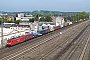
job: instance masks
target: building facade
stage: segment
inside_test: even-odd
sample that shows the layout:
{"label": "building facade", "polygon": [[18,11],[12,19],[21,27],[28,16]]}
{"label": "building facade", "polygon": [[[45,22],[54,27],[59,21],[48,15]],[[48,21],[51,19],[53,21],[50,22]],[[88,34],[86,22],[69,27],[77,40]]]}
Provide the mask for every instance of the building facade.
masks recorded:
{"label": "building facade", "polygon": [[27,22],[29,21],[29,19],[35,18],[31,15],[26,15],[25,17],[24,13],[20,13],[20,15],[19,13],[17,18],[16,16],[16,20],[21,20]]}
{"label": "building facade", "polygon": [[56,26],[61,25],[65,23],[64,18],[60,16],[58,16],[58,18],[57,16],[55,22],[56,24],[55,23]]}
{"label": "building facade", "polygon": [[89,16],[89,21],[90,19],[90,14]]}

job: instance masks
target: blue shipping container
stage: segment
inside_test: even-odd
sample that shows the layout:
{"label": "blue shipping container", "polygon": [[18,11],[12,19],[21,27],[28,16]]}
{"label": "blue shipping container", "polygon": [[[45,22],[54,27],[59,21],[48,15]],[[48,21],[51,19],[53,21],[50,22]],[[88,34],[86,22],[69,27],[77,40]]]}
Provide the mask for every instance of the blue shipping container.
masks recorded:
{"label": "blue shipping container", "polygon": [[46,30],[42,30],[38,32],[41,34],[45,34],[46,32]]}
{"label": "blue shipping container", "polygon": [[33,36],[36,37],[39,35],[37,33],[33,33]]}

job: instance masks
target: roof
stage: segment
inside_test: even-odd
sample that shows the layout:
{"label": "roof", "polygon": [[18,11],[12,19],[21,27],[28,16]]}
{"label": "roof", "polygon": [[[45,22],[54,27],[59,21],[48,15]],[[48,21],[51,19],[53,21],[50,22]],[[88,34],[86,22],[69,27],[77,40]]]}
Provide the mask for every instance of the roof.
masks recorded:
{"label": "roof", "polygon": [[8,16],[8,18],[13,18],[13,16]]}
{"label": "roof", "polygon": [[24,25],[14,24],[9,27],[21,27],[26,28],[24,27],[30,28],[30,25]]}
{"label": "roof", "polygon": [[2,23],[5,25],[2,27],[9,28],[10,28],[11,25],[16,23]]}

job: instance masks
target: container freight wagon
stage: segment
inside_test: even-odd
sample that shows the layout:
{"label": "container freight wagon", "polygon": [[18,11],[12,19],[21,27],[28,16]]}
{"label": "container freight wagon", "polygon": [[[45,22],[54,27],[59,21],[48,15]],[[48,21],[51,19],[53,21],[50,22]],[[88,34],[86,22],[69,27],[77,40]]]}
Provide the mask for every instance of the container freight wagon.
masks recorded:
{"label": "container freight wagon", "polygon": [[27,35],[23,35],[25,39],[25,40],[32,39],[33,38],[33,34],[25,34]]}
{"label": "container freight wagon", "polygon": [[48,26],[42,26],[42,29],[51,28]]}
{"label": "container freight wagon", "polygon": [[50,31],[54,31],[54,27],[52,27],[51,26]]}
{"label": "container freight wagon", "polygon": [[56,30],[62,27],[60,26],[54,26],[54,30]]}
{"label": "container freight wagon", "polygon": [[65,27],[65,24],[63,24],[62,23],[61,28]]}
{"label": "container freight wagon", "polygon": [[33,35],[33,37],[37,37],[38,35],[38,33],[36,31],[32,30],[31,32]]}
{"label": "container freight wagon", "polygon": [[46,33],[49,33],[50,31],[49,27],[47,30],[46,28]]}
{"label": "container freight wagon", "polygon": [[39,35],[36,33],[32,33],[34,37],[37,37]]}
{"label": "container freight wagon", "polygon": [[38,32],[40,33],[38,34],[42,34],[42,35],[46,33],[46,30],[42,30]]}
{"label": "container freight wagon", "polygon": [[69,23],[66,23],[65,26],[69,26]]}

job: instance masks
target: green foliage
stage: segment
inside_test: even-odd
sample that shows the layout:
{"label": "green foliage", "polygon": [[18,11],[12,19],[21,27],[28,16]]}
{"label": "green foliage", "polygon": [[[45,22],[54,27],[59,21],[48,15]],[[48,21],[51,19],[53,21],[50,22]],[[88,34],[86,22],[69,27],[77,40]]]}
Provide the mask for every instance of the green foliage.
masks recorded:
{"label": "green foliage", "polygon": [[89,18],[89,16],[86,12],[82,12],[76,15],[72,16],[71,17],[71,21],[77,21],[81,19]]}
{"label": "green foliage", "polygon": [[5,22],[5,18],[3,17],[1,18],[0,19],[0,24]]}
{"label": "green foliage", "polygon": [[29,19],[29,22],[34,22],[35,18],[31,18],[33,19]]}
{"label": "green foliage", "polygon": [[20,20],[16,20],[15,23],[18,24],[20,24],[18,23],[23,21]]}
{"label": "green foliage", "polygon": [[41,17],[40,21],[47,22],[51,22],[52,20],[51,16],[47,15],[42,17]]}
{"label": "green foliage", "polygon": [[2,20],[0,17],[0,23],[1,25],[1,20]]}
{"label": "green foliage", "polygon": [[79,19],[89,18],[89,16],[86,12],[82,12],[77,15],[78,17],[79,15]]}
{"label": "green foliage", "polygon": [[37,58],[30,58],[30,60],[40,60]]}
{"label": "green foliage", "polygon": [[75,22],[77,20],[76,16],[71,16],[71,21]]}
{"label": "green foliage", "polygon": [[[51,22],[52,20],[51,16],[47,15],[43,16],[45,15],[42,15],[38,14],[33,16],[35,17],[29,20],[31,22],[38,21],[38,18],[39,20],[40,21],[47,22]],[[40,16],[42,18],[39,19]]]}
{"label": "green foliage", "polygon": [[45,17],[42,16],[40,19],[40,21],[45,21]]}
{"label": "green foliage", "polygon": [[34,19],[34,21],[38,21],[39,15],[37,13]]}
{"label": "green foliage", "polygon": [[49,15],[47,16],[46,16],[44,21],[47,22],[51,22],[52,20],[52,19]]}
{"label": "green foliage", "polygon": [[88,59],[89,60],[90,60],[90,52],[89,50]]}
{"label": "green foliage", "polygon": [[67,21],[67,17],[64,17],[65,23]]}
{"label": "green foliage", "polygon": [[9,21],[9,20],[5,22],[7,23],[13,23],[15,22],[11,20]]}
{"label": "green foliage", "polygon": [[3,24],[4,22],[9,23],[13,23],[15,21],[13,19],[9,20],[7,17],[4,17],[0,18],[0,23],[3,19]]}

